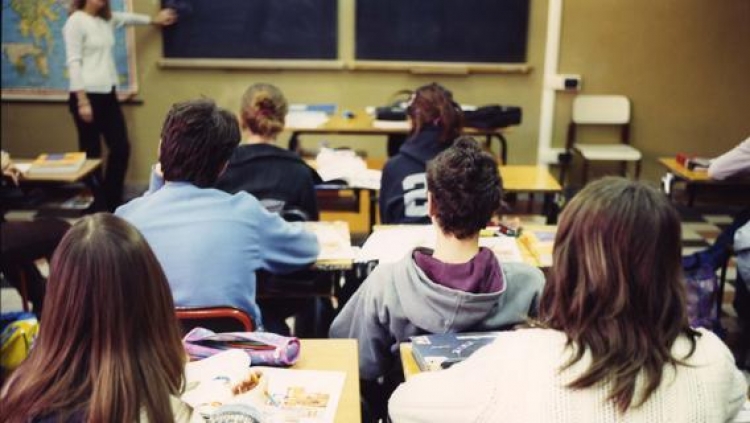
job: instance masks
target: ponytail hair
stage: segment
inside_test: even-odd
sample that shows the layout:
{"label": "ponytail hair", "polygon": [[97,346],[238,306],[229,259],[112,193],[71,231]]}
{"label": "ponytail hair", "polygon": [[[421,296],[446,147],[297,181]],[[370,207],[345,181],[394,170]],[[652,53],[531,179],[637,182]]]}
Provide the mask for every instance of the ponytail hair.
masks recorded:
{"label": "ponytail hair", "polygon": [[274,85],[263,83],[255,84],[248,88],[242,98],[240,116],[243,127],[247,128],[254,134],[267,138],[273,138],[284,129],[285,121],[285,117],[288,111],[288,103],[282,92]]}
{"label": "ponytail hair", "polygon": [[411,134],[416,135],[426,126],[433,126],[441,128],[440,143],[451,143],[460,135],[463,124],[463,113],[460,107],[454,100],[451,92],[437,83],[432,83],[417,89],[407,109],[407,114],[412,122]]}

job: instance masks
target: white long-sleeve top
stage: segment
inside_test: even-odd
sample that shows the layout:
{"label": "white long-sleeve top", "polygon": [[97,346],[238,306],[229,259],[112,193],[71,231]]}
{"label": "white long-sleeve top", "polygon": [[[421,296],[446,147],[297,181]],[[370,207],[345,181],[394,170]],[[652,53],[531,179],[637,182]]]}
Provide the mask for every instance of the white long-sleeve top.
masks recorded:
{"label": "white long-sleeve top", "polygon": [[[661,384],[641,407],[631,408],[623,415],[619,414],[614,404],[606,399],[610,391],[610,384],[602,384],[587,389],[574,391],[565,386],[589,367],[592,358],[588,352],[577,364],[562,372],[557,372],[572,354],[572,348],[566,348],[566,336],[561,332],[543,329],[526,329],[501,334],[494,343],[478,351],[469,359],[446,370],[419,374],[400,386],[390,399],[389,412],[394,423],[414,422],[437,423],[444,422],[565,423],[718,423],[730,421],[745,401],[747,386],[728,349],[714,334],[701,330],[702,335],[697,341],[695,352],[686,361],[690,366],[665,367]],[[682,336],[675,343],[671,352],[678,358],[684,357],[689,350],[689,341]],[[639,380],[636,386],[636,396],[643,382]]]}
{"label": "white long-sleeve top", "polygon": [[708,169],[709,176],[713,179],[722,180],[732,176],[750,173],[750,137],[749,137],[733,149],[712,160]]}
{"label": "white long-sleeve top", "polygon": [[106,93],[111,91],[113,87],[118,86],[118,75],[113,54],[113,50],[115,42],[114,29],[119,26],[134,24],[147,24],[151,22],[151,18],[146,15],[122,12],[112,12],[112,19],[108,21],[100,17],[78,10],[71,14],[63,28],[63,34],[65,43],[70,85],[69,90],[72,92],[84,90],[93,93]]}

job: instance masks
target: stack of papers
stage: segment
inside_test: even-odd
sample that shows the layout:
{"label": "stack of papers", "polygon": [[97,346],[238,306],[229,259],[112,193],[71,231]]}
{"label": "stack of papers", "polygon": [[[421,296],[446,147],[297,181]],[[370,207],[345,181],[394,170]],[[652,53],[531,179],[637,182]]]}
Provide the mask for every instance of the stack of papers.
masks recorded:
{"label": "stack of papers", "polygon": [[286,127],[293,129],[312,129],[320,127],[329,120],[329,116],[325,112],[319,111],[291,111],[286,115],[285,122]]}
{"label": "stack of papers", "polygon": [[348,223],[343,221],[325,222],[304,222],[306,229],[312,232],[317,236],[320,247],[320,252],[317,259],[317,264],[327,264],[324,262],[354,260],[357,251],[351,246],[351,238]]}
{"label": "stack of papers", "polygon": [[361,188],[375,190],[379,190],[381,180],[382,172],[374,169],[368,169],[365,161],[352,150],[336,150],[329,148],[322,148],[316,158],[316,162],[315,167],[323,182],[340,181],[353,188]]}

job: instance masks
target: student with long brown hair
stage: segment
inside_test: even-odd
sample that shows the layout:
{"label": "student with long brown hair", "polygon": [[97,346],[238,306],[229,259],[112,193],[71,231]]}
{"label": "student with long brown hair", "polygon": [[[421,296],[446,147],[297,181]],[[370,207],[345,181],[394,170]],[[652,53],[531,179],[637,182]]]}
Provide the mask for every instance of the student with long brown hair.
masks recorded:
{"label": "student with long brown hair", "polygon": [[731,353],[718,337],[704,329],[694,330],[688,326],[684,286],[681,271],[680,219],[676,211],[662,193],[642,183],[616,178],[604,178],[585,187],[566,207],[561,216],[554,248],[554,264],[541,299],[538,327],[501,334],[495,342],[448,370],[414,377],[396,391],[389,404],[393,422],[441,422],[488,421],[527,422],[725,422],[731,420],[745,400],[747,386],[743,376],[735,367]]}
{"label": "student with long brown hair", "polygon": [[11,376],[3,388],[0,400],[0,422],[74,421],[83,422],[131,422],[138,421],[161,422],[184,421],[190,419],[190,409],[176,399],[182,388],[186,356],[180,340],[180,330],[174,314],[174,305],[164,273],[143,236],[127,222],[113,215],[101,213],[83,218],[69,230],[53,256],[40,333],[28,358]]}
{"label": "student with long brown hair", "polygon": [[463,124],[463,114],[459,106],[454,100],[451,92],[437,83],[433,83],[421,87],[415,92],[407,109],[407,114],[411,123],[411,130],[409,138],[401,147],[398,153],[387,161],[383,170],[379,197],[381,221],[386,224],[401,223],[430,223],[427,207],[426,172],[427,162],[452,145],[453,141],[460,135]]}

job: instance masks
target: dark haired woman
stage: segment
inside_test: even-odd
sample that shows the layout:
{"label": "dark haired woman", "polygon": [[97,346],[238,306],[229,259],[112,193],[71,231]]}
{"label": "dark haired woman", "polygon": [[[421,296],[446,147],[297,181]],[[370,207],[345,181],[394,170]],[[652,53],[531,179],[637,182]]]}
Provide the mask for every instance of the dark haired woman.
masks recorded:
{"label": "dark haired woman", "polygon": [[70,85],[69,108],[74,120],[78,134],[79,150],[86,152],[88,157],[97,158],[101,156],[100,136],[104,136],[109,151],[103,185],[108,210],[113,210],[122,202],[125,176],[127,170],[130,150],[125,121],[115,91],[119,79],[113,54],[115,40],[114,29],[121,25],[152,23],[159,26],[171,25],[177,20],[173,9],[163,9],[153,19],[145,15],[111,11],[109,0],[72,0],[71,13],[63,28]]}
{"label": "dark haired woman", "polygon": [[231,194],[243,191],[250,193],[260,200],[282,209],[297,209],[305,213],[308,220],[318,221],[319,215],[314,184],[321,182],[317,173],[304,162],[297,154],[276,145],[276,137],[284,129],[285,119],[288,109],[288,104],[282,92],[274,85],[261,83],[250,86],[241,99],[240,120],[244,141],[234,152],[230,160],[226,171],[219,178],[216,187]]}
{"label": "dark haired woman", "polygon": [[540,302],[538,327],[501,334],[495,342],[446,371],[415,376],[397,390],[389,402],[393,422],[467,422],[472,421],[644,423],[677,422],[729,422],[746,400],[747,384],[735,365],[730,351],[714,333],[689,328],[681,269],[680,218],[663,193],[642,183],[619,178],[604,178],[585,187],[566,207],[561,216],[554,247],[554,265]]}
{"label": "dark haired woman", "polygon": [[113,215],[101,213],[83,218],[68,231],[53,255],[40,333],[28,358],[11,376],[0,394],[0,422],[160,422],[189,421],[191,412],[189,408],[177,399],[182,389],[186,356],[180,340],[180,330],[174,314],[174,305],[166,278],[151,249],[141,234],[127,222]]}
{"label": "dark haired woman", "polygon": [[416,91],[407,109],[407,114],[411,123],[410,137],[401,147],[398,154],[389,159],[384,166],[379,197],[381,222],[388,224],[405,223],[429,223],[426,199],[426,163],[452,144],[459,135],[463,125],[463,114],[458,104],[454,102],[452,93],[438,84],[433,83],[421,87]]}

